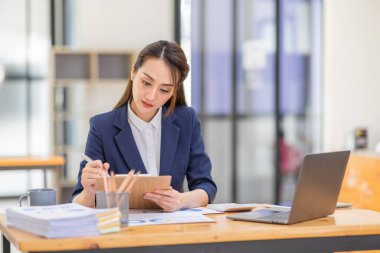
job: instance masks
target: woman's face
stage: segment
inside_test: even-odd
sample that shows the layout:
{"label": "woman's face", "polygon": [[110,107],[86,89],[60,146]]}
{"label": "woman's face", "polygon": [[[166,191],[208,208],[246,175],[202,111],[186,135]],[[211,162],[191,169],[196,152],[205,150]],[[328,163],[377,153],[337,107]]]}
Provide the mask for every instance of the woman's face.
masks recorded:
{"label": "woman's face", "polygon": [[163,60],[155,58],[148,58],[135,74],[133,69],[131,75],[133,82],[133,86],[132,91],[133,95],[133,99],[131,103],[131,107],[133,111],[138,117],[147,122],[151,121],[161,106],[162,106],[172,97],[174,90],[174,84],[170,68],[166,64]]}

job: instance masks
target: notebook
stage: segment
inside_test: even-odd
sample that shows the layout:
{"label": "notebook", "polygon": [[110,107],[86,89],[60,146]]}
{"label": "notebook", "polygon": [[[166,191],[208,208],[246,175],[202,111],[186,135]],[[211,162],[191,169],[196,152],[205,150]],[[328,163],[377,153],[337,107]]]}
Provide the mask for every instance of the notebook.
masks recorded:
{"label": "notebook", "polygon": [[[159,206],[149,200],[143,198],[144,193],[152,191],[156,189],[170,189],[171,177],[170,175],[160,176],[154,176],[143,174],[138,176],[136,181],[131,191],[129,198],[129,209],[161,209]],[[104,191],[103,178],[98,178],[95,185],[96,191]],[[117,174],[115,178],[116,178],[116,187],[118,188],[125,178],[127,174]]]}
{"label": "notebook", "polygon": [[351,151],[341,151],[335,152],[311,154],[305,156],[298,180],[296,190],[290,210],[278,210],[264,209],[227,216],[227,218],[236,220],[262,222],[280,224],[292,224],[319,218],[333,214],[335,210],[348,159]]}

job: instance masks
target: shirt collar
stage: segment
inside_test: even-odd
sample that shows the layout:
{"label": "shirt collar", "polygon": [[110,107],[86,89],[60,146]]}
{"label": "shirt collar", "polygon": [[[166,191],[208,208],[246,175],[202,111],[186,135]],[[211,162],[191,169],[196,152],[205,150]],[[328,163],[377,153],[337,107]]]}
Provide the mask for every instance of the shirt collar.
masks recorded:
{"label": "shirt collar", "polygon": [[148,124],[151,124],[153,127],[158,128],[161,123],[162,115],[162,107],[160,107],[160,108],[152,120],[149,122],[148,123],[141,119],[135,114],[131,108],[130,104],[128,102],[128,118],[132,124],[138,128],[140,130],[144,129]]}
{"label": "shirt collar", "polygon": [[150,122],[154,128],[155,127],[156,129],[160,126],[162,117],[162,107],[160,107],[160,108],[154,117]]}

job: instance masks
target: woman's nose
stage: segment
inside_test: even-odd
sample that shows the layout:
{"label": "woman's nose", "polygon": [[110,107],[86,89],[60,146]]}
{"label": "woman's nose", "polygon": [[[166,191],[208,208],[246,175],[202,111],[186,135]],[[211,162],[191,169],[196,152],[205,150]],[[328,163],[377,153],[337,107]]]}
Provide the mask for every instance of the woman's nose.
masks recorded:
{"label": "woman's nose", "polygon": [[158,90],[156,89],[152,89],[148,92],[147,97],[149,100],[154,100],[156,97]]}

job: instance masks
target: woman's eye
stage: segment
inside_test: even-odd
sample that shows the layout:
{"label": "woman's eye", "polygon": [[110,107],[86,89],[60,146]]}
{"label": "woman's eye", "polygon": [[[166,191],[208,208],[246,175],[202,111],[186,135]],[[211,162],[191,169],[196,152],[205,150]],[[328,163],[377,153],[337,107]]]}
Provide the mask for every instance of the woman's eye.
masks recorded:
{"label": "woman's eye", "polygon": [[161,88],[161,92],[166,93],[168,93],[170,91],[162,89]]}
{"label": "woman's eye", "polygon": [[143,81],[143,85],[148,86],[150,86],[150,83],[146,82],[148,81],[143,80],[142,83]]}

